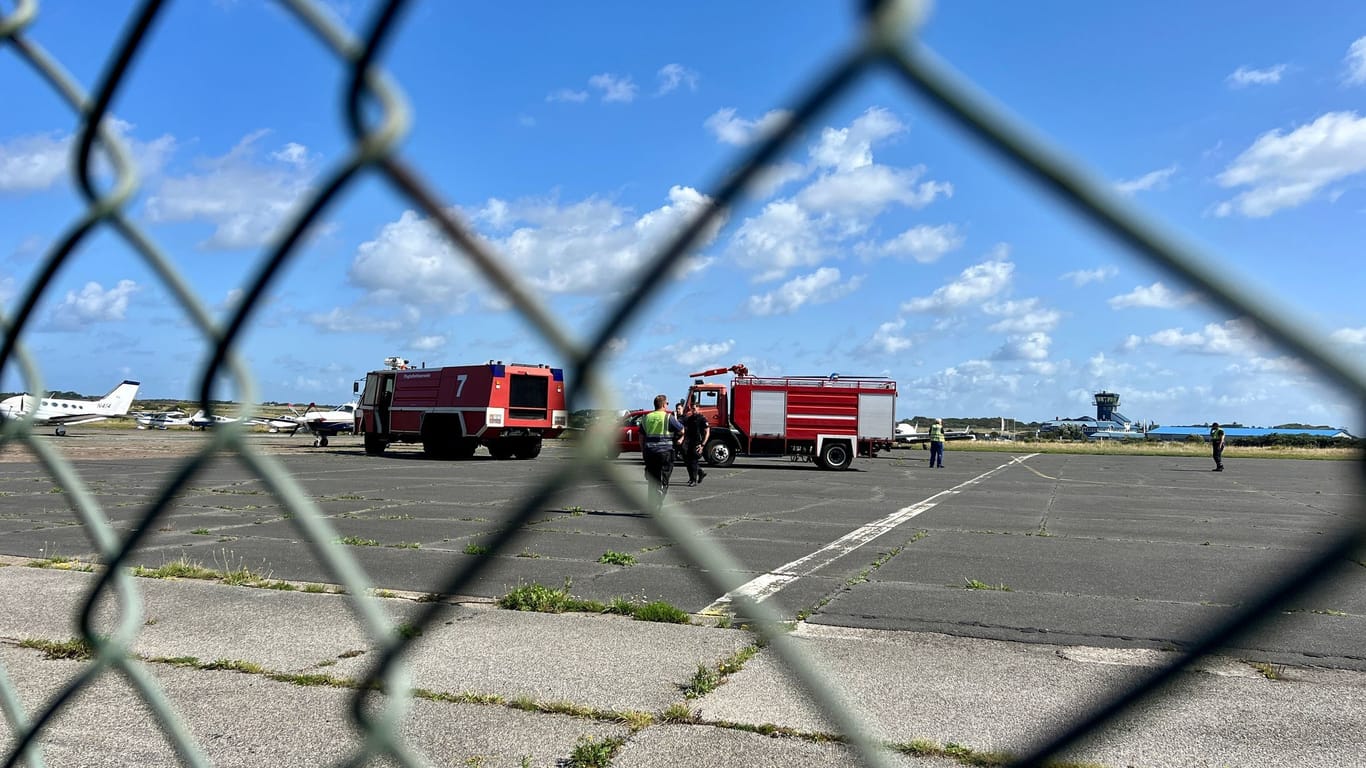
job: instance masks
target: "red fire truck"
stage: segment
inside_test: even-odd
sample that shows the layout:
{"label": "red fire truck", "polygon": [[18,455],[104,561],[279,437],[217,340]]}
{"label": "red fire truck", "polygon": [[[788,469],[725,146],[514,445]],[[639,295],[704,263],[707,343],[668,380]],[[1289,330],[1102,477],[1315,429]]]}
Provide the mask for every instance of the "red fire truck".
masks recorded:
{"label": "red fire truck", "polygon": [[[744,364],[689,374],[696,379],[689,391],[689,399],[708,420],[712,428],[703,455],[712,466],[729,466],[737,455],[803,457],[826,469],[847,470],[856,454],[871,457],[894,440],[896,382],[886,378],[830,376],[759,377],[750,375]],[[704,383],[702,377],[734,372],[735,376],[729,385]]]}
{"label": "red fire truck", "polygon": [[361,393],[355,417],[355,433],[363,434],[366,454],[379,456],[389,444],[421,442],[426,455],[436,458],[470,458],[481,444],[496,458],[532,459],[540,454],[543,438],[557,438],[567,426],[563,370],[547,366],[490,361],[486,364],[410,369],[402,359],[388,358],[388,368],[367,373],[362,392],[359,381],[354,389]]}

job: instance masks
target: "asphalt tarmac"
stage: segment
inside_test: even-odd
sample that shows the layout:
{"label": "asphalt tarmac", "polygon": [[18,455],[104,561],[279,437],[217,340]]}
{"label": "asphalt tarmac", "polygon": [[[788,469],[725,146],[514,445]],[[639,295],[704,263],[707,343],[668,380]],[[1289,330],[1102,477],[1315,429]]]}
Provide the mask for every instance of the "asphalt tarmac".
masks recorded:
{"label": "asphalt tarmac", "polygon": [[[1292,460],[1229,460],[1225,473],[1210,473],[1208,459],[1044,454],[953,451],[941,470],[927,467],[927,452],[913,449],[856,461],[850,471],[830,472],[786,460],[738,460],[690,489],[680,465],[669,497],[696,527],[696,542],[722,548],[741,568],[723,580],[761,598],[783,615],[833,627],[926,632],[1005,641],[1135,649],[1181,649],[1205,628],[1311,554],[1323,538],[1364,512],[1355,462]],[[476,562],[482,567],[457,597],[493,600],[521,584],[570,585],[575,596],[606,601],[618,597],[666,601],[693,613],[725,613],[732,601],[648,516],[631,507],[600,478],[584,478],[541,505],[502,552],[478,554],[503,529],[537,480],[568,461],[568,446],[549,445],[538,460],[427,461],[416,447],[399,447],[380,457],[366,457],[357,438],[338,437],[328,448],[314,448],[303,438],[257,434],[248,439],[281,461],[307,490],[330,528],[326,542],[312,543],[299,521],[235,457],[224,455],[195,475],[131,560],[151,568],[182,559],[222,571],[243,567],[271,579],[334,584],[339,579],[318,561],[311,546],[341,542],[380,589],[425,593],[440,591],[452,572]],[[1300,598],[1230,653],[1271,663],[1366,670],[1366,555],[1344,562],[1328,584]],[[37,463],[10,460],[0,465],[0,554],[36,558],[59,556],[97,562],[91,535],[73,514],[66,494]],[[91,439],[115,446],[104,459],[76,459],[74,466],[119,535],[136,527],[183,457],[147,455],[146,446],[192,447],[202,434],[112,432]],[[636,456],[617,459],[643,485]],[[634,565],[612,563],[612,554],[631,556]]]}

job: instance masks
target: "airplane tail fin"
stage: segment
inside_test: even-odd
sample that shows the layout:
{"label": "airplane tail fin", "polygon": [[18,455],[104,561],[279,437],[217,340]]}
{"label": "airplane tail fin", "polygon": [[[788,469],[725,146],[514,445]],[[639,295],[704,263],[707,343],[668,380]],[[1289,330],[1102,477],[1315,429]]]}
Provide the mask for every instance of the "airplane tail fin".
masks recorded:
{"label": "airplane tail fin", "polygon": [[97,403],[97,410],[103,415],[126,415],[129,410],[139,388],[141,382],[125,380]]}

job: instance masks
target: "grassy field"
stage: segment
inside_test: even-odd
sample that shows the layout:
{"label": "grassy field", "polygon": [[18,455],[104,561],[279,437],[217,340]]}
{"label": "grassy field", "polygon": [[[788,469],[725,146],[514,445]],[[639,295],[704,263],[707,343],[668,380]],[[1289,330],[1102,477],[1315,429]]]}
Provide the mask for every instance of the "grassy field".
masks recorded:
{"label": "grassy field", "polygon": [[[1124,442],[1120,441],[1074,442],[1039,441],[1025,442],[951,441],[946,446],[946,452],[964,451],[979,452],[1084,454],[1089,455],[1133,455],[1211,458],[1210,445],[1202,443],[1143,441]],[[1347,448],[1261,447],[1243,447],[1230,445],[1223,451],[1226,458],[1262,458],[1328,460],[1360,460],[1364,457],[1360,450]],[[914,451],[918,448],[898,449],[892,456],[904,450]]]}

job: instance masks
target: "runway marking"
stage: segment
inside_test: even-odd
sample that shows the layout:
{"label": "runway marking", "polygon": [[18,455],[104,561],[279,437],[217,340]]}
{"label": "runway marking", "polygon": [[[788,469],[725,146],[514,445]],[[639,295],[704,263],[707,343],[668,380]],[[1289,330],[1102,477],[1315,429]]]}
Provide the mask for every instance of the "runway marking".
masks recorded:
{"label": "runway marking", "polygon": [[757,577],[726,594],[705,608],[703,614],[721,613],[737,596],[745,595],[759,602],[770,597],[791,582],[814,572],[936,506],[945,499],[981,482],[995,473],[1040,454],[1036,453],[1015,458],[978,476],[896,511],[881,519],[865,525],[805,556]]}

